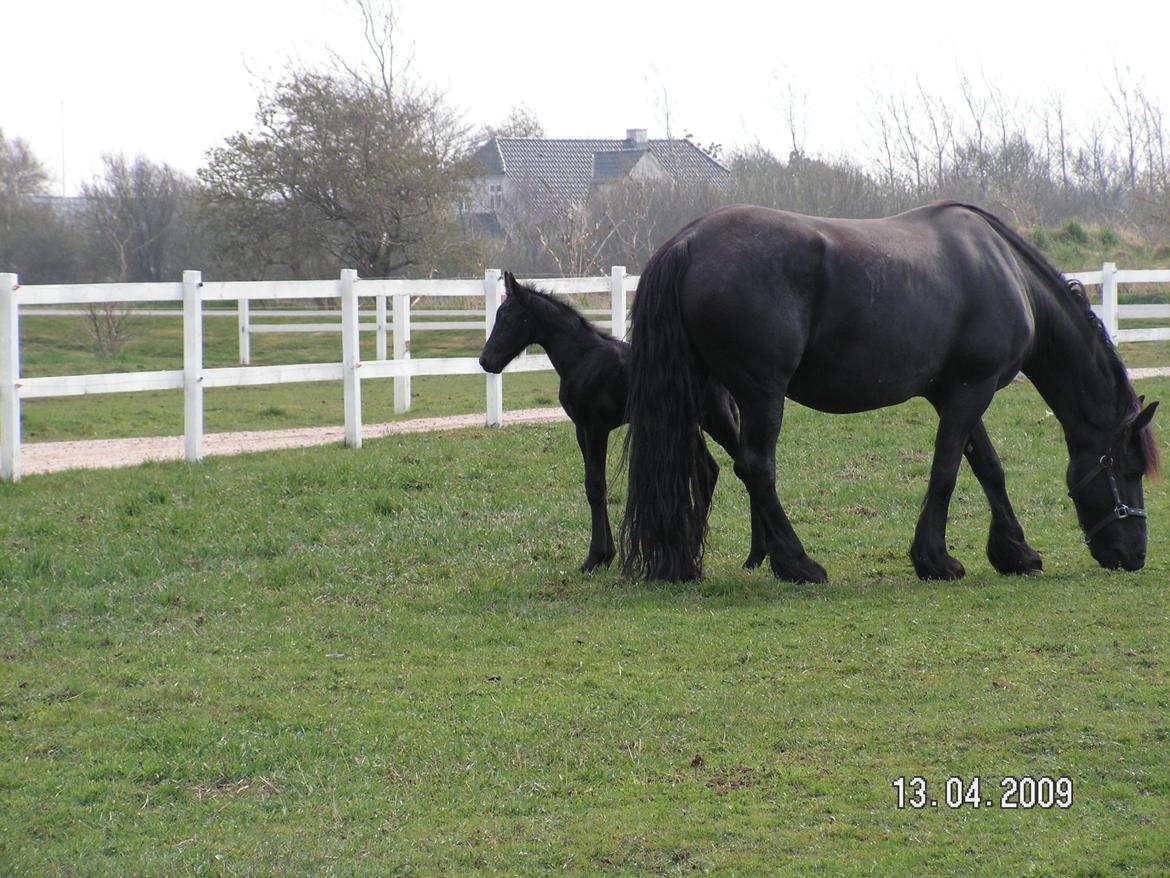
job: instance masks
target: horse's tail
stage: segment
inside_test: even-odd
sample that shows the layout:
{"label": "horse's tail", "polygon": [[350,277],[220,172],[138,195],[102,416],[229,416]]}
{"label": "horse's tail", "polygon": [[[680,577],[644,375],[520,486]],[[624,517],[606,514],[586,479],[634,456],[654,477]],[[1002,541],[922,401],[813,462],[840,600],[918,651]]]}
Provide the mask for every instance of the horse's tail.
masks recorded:
{"label": "horse's tail", "polygon": [[700,426],[703,375],[682,321],[679,290],[690,261],[686,239],[668,244],[651,258],[639,280],[632,315],[629,391],[626,411],[630,424],[623,451],[629,470],[625,516],[619,532],[622,572],[628,577],[680,581],[700,579],[708,504],[703,440]]}

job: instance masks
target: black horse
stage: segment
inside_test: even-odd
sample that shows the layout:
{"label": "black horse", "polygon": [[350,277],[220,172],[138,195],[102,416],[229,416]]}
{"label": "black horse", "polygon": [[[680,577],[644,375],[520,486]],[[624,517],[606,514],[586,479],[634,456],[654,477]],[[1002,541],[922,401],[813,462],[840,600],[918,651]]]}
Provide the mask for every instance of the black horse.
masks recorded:
{"label": "black horse", "polygon": [[860,412],[924,396],[940,415],[932,467],[910,554],[917,575],[925,579],[958,579],[965,568],[947,552],[945,534],[949,503],[964,454],[988,498],[992,512],[987,554],[994,568],[1005,575],[1039,572],[1042,560],[1027,542],[1007,496],[1002,467],[981,420],[993,396],[1021,371],[1031,380],[1063,426],[1070,460],[1066,480],[1090,552],[1103,567],[1139,570],[1145,562],[1147,536],[1141,476],[1157,472],[1157,456],[1150,426],[1156,403],[1142,409],[1113,346],[1079,285],[1069,284],[1038,252],[996,217],[976,207],[947,201],[879,220],[820,219],[743,205],[720,209],[685,226],[652,257],[639,281],[632,315],[628,502],[620,536],[623,572],[634,577],[686,580],[701,577],[707,507],[696,499],[703,485],[697,425],[701,384],[711,376],[728,388],[738,406],[742,426],[735,468],[763,518],[773,574],[791,581],[826,581],[826,571],[806,554],[775,493],[775,453],[786,397],[828,413]]}
{"label": "black horse", "polygon": [[[485,371],[499,373],[528,346],[538,344],[544,348],[560,378],[559,400],[574,424],[585,467],[585,487],[592,520],[590,551],[580,570],[587,573],[610,564],[616,552],[606,505],[606,461],[609,432],[625,423],[629,352],[629,344],[602,331],[571,306],[537,290],[518,283],[512,273],[505,273],[506,298],[498,310],[494,326],[478,361]],[[736,408],[726,390],[713,382],[703,382],[696,412],[696,431],[700,418],[703,426],[734,460],[738,452],[738,430]],[[696,500],[705,508],[709,505],[719,468],[700,437],[700,474],[696,484],[702,495]],[[758,517],[753,515],[752,549],[744,566],[757,567],[765,556],[765,544]]]}

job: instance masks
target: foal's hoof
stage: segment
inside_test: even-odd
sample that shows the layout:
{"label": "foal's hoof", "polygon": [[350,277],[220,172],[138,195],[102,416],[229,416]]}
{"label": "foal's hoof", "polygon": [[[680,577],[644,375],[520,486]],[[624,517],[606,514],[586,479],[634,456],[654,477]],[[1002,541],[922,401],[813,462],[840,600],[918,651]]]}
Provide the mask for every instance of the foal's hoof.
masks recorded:
{"label": "foal's hoof", "polygon": [[614,556],[610,554],[608,557],[590,554],[580,568],[580,572],[585,573],[592,573],[609,566]]}
{"label": "foal's hoof", "polygon": [[760,549],[752,549],[747,558],[742,565],[744,569],[752,570],[759,567],[767,556],[766,550]]}
{"label": "foal's hoof", "polygon": [[932,580],[953,581],[965,577],[965,568],[958,560],[945,554],[938,558],[912,558],[913,563],[918,577],[923,580]]}
{"label": "foal's hoof", "polygon": [[808,557],[779,561],[773,554],[772,559],[772,569],[775,576],[779,579],[796,583],[824,583],[828,581],[827,573],[822,566]]}

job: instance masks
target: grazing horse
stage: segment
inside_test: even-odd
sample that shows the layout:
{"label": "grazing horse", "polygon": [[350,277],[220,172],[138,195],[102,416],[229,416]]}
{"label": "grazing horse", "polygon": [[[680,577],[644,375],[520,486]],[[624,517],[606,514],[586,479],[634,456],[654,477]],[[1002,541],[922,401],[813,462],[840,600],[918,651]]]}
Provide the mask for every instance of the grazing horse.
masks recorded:
{"label": "grazing horse", "polygon": [[651,258],[639,281],[632,318],[626,515],[620,533],[623,572],[630,577],[687,580],[701,577],[707,510],[701,501],[702,471],[697,428],[700,387],[711,377],[730,390],[740,412],[740,442],[734,468],[764,520],[767,550],[774,575],[787,581],[826,581],[825,569],[809,557],[783,510],[775,489],[775,453],[786,397],[828,414],[867,411],[924,396],[940,416],[929,483],[909,553],[920,578],[952,580],[965,575],[962,564],[948,554],[945,534],[948,510],[960,462],[965,455],[992,508],[987,554],[994,569],[1007,575],[1040,572],[1041,558],[1027,543],[1005,489],[1003,469],[981,420],[994,394],[1021,371],[1030,379],[1063,426],[1069,457],[1066,482],[1091,555],[1104,567],[1137,570],[1145,563],[1147,536],[1141,477],[1157,472],[1157,454],[1150,426],[1156,403],[1144,408],[1081,286],[1068,283],[1037,251],[996,217],[976,207],[946,201],[878,220],[823,219],[743,205],[716,210],[684,227]]}
{"label": "grazing horse", "polygon": [[[616,552],[606,505],[606,461],[609,432],[625,423],[629,344],[602,331],[571,306],[544,293],[518,283],[512,273],[504,273],[506,298],[498,310],[494,326],[478,361],[485,371],[499,373],[528,346],[539,343],[546,351],[560,379],[559,400],[574,425],[585,468],[585,486],[592,522],[590,550],[581,570],[587,573],[610,564]],[[736,460],[738,449],[738,426],[734,404],[725,389],[711,381],[698,388],[701,397],[696,416],[696,431],[700,420],[704,429]],[[704,509],[710,503],[719,469],[700,437],[702,471],[697,483]],[[758,518],[753,516],[752,550],[744,566],[757,567],[766,555]]]}

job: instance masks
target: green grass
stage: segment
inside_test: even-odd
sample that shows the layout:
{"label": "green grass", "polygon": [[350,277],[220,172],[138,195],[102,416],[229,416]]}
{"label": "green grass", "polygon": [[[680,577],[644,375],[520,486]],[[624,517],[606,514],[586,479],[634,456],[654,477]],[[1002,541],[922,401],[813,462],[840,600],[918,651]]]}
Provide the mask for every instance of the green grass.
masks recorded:
{"label": "green grass", "polygon": [[[0,875],[427,875],[486,874],[1165,875],[1170,869],[1170,686],[1170,496],[1164,483],[1149,484],[1150,564],[1138,575],[1102,572],[1084,550],[1063,486],[1062,434],[1032,389],[1018,384],[1001,393],[988,416],[1018,512],[1047,572],[1029,580],[995,576],[981,553],[989,514],[974,480],[964,471],[953,504],[949,541],[970,575],[955,585],[915,581],[906,554],[928,469],[934,416],[924,403],[844,418],[791,407],[780,450],[781,495],[811,554],[830,570],[830,585],[796,587],[738,567],[749,546],[745,496],[722,455],[704,583],[669,586],[629,585],[610,572],[587,578],[575,572],[587,546],[587,516],[578,455],[570,425],[391,437],[354,451],[332,447],[104,472],[69,472],[0,487]],[[1076,785],[1070,810],[896,810],[892,780],[914,774],[941,785],[948,776],[984,776],[992,793],[1003,776],[1069,776]],[[1142,382],[1150,398],[1170,397],[1170,380]],[[617,479],[610,512],[619,519],[624,489]]]}

